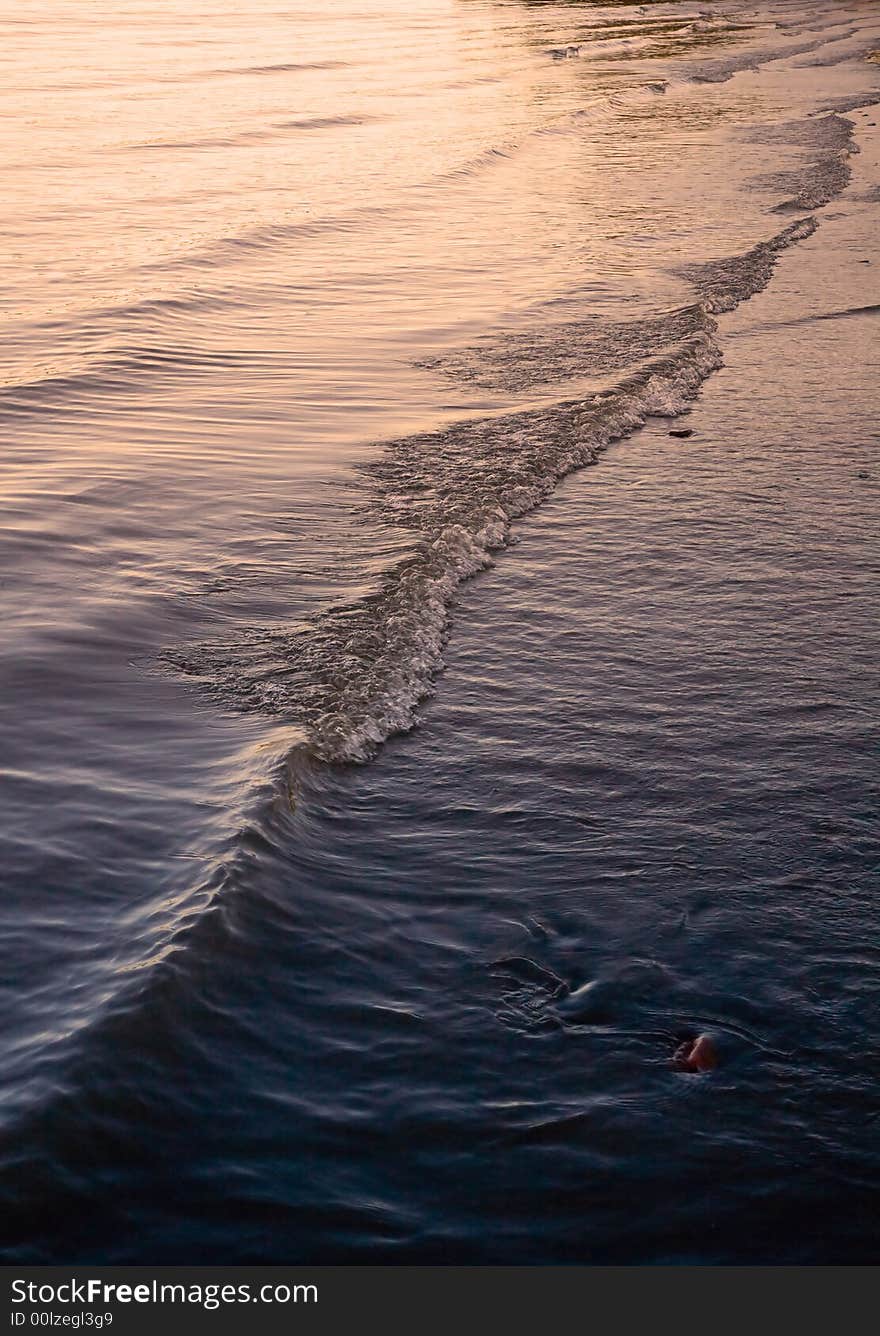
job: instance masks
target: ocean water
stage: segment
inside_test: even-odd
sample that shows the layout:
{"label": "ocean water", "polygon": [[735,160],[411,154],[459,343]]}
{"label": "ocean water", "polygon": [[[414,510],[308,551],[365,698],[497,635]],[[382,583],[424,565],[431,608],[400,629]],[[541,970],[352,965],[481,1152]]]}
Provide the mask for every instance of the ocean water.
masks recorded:
{"label": "ocean water", "polygon": [[[811,1262],[876,1260],[878,970],[878,336],[880,6],[873,3],[657,4],[364,0],[327,7],[197,0],[27,0],[4,13],[2,103],[4,368],[0,397],[0,712],[2,716],[0,1247],[6,1262]],[[669,1061],[679,1041],[707,1029],[717,1037],[718,1069],[691,1077]]]}

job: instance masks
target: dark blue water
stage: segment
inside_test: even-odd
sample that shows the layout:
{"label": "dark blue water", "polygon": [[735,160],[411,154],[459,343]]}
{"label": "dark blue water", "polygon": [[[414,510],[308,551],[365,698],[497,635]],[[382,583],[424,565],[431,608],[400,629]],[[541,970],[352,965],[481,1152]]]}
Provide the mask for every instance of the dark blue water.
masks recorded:
{"label": "dark blue water", "polygon": [[[659,422],[571,483],[522,532],[514,554],[461,597],[441,688],[413,735],[389,744],[368,768],[319,768],[279,778],[242,829],[205,910],[170,957],[89,1038],[88,1050],[46,1108],[4,1140],[6,1256],[118,1261],[867,1261],[876,1256],[878,857],[876,500],[878,443],[868,367],[846,371],[851,419],[831,453],[837,419],[823,404],[824,375],[850,344],[852,320],[870,341],[876,316],[813,322],[796,406],[773,383],[775,333],[755,319],[798,299],[800,255],[788,285],[745,321],[723,371],[688,420],[696,435],[682,443]],[[676,1074],[668,1061],[677,1039],[707,1028],[717,1034],[721,1064],[709,1077]],[[757,400],[766,417],[762,437],[746,434]]]}

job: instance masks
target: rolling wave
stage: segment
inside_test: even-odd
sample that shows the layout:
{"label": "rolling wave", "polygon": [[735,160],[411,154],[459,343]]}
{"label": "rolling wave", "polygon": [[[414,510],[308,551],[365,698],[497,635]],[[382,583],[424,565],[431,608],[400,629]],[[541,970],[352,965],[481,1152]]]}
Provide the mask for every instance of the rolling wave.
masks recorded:
{"label": "rolling wave", "polygon": [[360,126],[375,121],[376,117],[351,114],[338,114],[330,116],[301,117],[279,122],[269,126],[235,132],[184,139],[158,140],[128,144],[121,147],[119,152],[125,153],[145,151],[182,151],[208,149],[225,149],[251,146],[279,139],[290,130],[310,131]]}
{"label": "rolling wave", "polygon": [[159,82],[189,82],[196,79],[205,80],[228,77],[293,73],[320,72],[343,68],[347,62],[333,59],[313,61],[285,61],[245,66],[235,66],[187,72],[179,75],[169,75],[159,76]]}
{"label": "rolling wave", "polygon": [[167,343],[120,350],[112,355],[94,358],[83,367],[73,370],[50,371],[39,378],[0,386],[0,419],[68,411],[83,408],[91,410],[95,399],[109,396],[130,394],[134,386],[150,385],[154,393],[169,387],[169,375],[175,381],[186,375],[199,375],[212,368],[232,366],[247,359],[247,354],[237,354],[228,350],[216,352],[188,347],[175,348]]}
{"label": "rolling wave", "polygon": [[[357,603],[330,609],[309,625],[292,630],[257,627],[228,639],[169,649],[162,657],[165,666],[189,678],[229,708],[279,715],[305,732],[309,757],[329,763],[364,762],[387,737],[413,727],[419,702],[431,693],[449,626],[450,607],[460,584],[490,564],[494,553],[509,544],[512,521],[537,507],[567,474],[596,462],[602,451],[657,416],[673,417],[687,410],[705,379],[723,362],[713,313],[731,310],[766,285],[783,250],[813,233],[816,220],[802,219],[746,253],[681,270],[699,293],[700,305],[666,316],[666,347],[612,387],[588,397],[490,419],[480,419],[392,442],[364,469],[370,511],[386,525],[405,528],[413,538],[414,548],[386,573],[377,591]],[[656,347],[665,335],[662,321],[646,326],[645,346]]]}
{"label": "rolling wave", "polygon": [[375,121],[377,117],[361,114],[340,114],[294,118],[280,123],[278,128],[305,130],[315,130],[358,126]]}

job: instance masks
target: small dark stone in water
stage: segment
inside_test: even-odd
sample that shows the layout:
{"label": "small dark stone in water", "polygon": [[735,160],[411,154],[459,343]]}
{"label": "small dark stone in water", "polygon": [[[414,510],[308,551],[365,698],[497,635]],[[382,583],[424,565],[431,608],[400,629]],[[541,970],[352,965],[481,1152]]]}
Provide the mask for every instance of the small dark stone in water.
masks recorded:
{"label": "small dark stone in water", "polygon": [[717,1066],[718,1056],[715,1042],[711,1035],[704,1033],[691,1040],[686,1040],[677,1047],[672,1059],[673,1065],[677,1070],[690,1073],[704,1073],[712,1070]]}
{"label": "small dark stone in water", "polygon": [[669,436],[679,438],[689,438],[694,434],[693,429],[677,429],[668,431]]}
{"label": "small dark stone in water", "polygon": [[865,471],[860,471],[857,475],[858,479],[866,480],[870,478],[870,474]]}

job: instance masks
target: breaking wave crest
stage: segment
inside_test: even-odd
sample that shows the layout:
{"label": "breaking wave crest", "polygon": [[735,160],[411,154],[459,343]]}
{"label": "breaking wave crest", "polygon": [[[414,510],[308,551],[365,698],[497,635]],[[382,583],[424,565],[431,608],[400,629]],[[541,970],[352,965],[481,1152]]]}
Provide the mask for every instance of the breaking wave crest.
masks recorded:
{"label": "breaking wave crest", "polygon": [[[230,708],[281,716],[304,732],[306,753],[317,761],[364,762],[387,737],[413,727],[418,703],[431,693],[449,627],[450,608],[459,584],[491,564],[492,555],[509,543],[512,521],[537,507],[567,474],[596,462],[602,451],[657,416],[674,417],[687,409],[707,377],[723,363],[713,313],[730,310],[765,286],[783,249],[810,235],[818,224],[808,217],[742,255],[683,270],[698,291],[701,303],[666,317],[666,347],[609,388],[587,396],[494,418],[474,420],[394,441],[363,469],[371,517],[409,532],[411,550],[385,573],[378,590],[352,605],[332,608],[308,625],[293,629],[257,627],[233,637],[166,651],[165,665],[188,676]],[[662,341],[660,324],[651,331],[655,346]]]}
{"label": "breaking wave crest", "polygon": [[757,177],[751,182],[754,187],[791,195],[775,207],[774,212],[802,211],[822,208],[846,188],[851,178],[850,157],[859,151],[853,140],[854,123],[836,113],[754,132],[750,137],[757,142],[789,144],[818,155],[813,160],[794,168]]}
{"label": "breaking wave crest", "polygon": [[761,243],[742,255],[697,265],[682,267],[678,272],[694,285],[706,310],[713,313],[729,311],[764,288],[769,281],[781,253],[788,247],[812,235],[819,225],[814,217],[798,220],[769,240]]}

